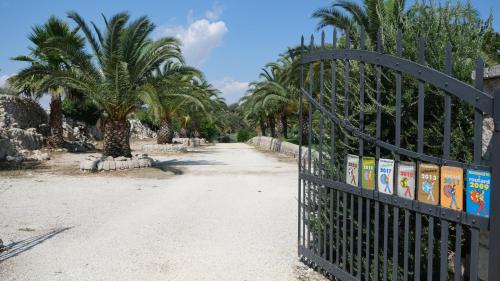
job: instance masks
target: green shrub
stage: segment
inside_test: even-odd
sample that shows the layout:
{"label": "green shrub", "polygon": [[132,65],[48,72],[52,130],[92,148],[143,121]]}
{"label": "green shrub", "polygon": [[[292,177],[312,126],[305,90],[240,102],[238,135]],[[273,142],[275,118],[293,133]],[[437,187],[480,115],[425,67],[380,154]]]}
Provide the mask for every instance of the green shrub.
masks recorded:
{"label": "green shrub", "polygon": [[84,123],[95,125],[100,116],[101,112],[97,106],[90,100],[86,98],[80,97],[82,98],[73,98],[65,97],[62,102],[62,110],[64,115],[74,120],[81,121],[86,122]]}
{"label": "green shrub", "polygon": [[138,111],[135,113],[133,118],[137,119],[137,120],[141,121],[142,124],[146,124],[147,125],[151,128],[156,128],[157,123],[156,123],[154,115],[151,109],[143,107]]}
{"label": "green shrub", "polygon": [[216,127],[214,123],[210,122],[203,120],[205,121],[202,121],[199,128],[199,132],[201,137],[207,139],[205,140],[211,141],[215,139],[219,134],[220,132],[218,128]]}
{"label": "green shrub", "polygon": [[244,128],[243,128],[239,130],[237,134],[237,141],[240,142],[245,142],[249,140],[249,139],[253,137],[253,134],[248,130]]}
{"label": "green shrub", "polygon": [[231,139],[229,135],[225,135],[221,137],[220,140],[221,143],[230,143],[231,141]]}

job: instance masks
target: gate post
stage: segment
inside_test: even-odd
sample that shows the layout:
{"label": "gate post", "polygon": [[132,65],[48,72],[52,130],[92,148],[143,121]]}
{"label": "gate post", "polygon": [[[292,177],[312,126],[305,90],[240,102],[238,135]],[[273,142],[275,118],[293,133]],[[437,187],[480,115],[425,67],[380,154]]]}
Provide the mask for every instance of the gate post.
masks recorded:
{"label": "gate post", "polygon": [[488,277],[489,281],[496,281],[500,280],[500,243],[499,239],[500,235],[500,88],[496,88],[494,91],[493,110],[493,114],[494,130],[492,138],[492,155],[491,159],[492,179],[491,189],[492,187],[490,207],[490,224],[489,257],[489,268]]}

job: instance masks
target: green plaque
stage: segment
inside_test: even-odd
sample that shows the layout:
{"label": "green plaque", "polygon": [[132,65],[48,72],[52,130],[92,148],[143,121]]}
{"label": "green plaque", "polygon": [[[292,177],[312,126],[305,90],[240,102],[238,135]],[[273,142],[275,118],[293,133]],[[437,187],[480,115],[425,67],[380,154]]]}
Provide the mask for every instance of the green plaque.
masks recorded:
{"label": "green plaque", "polygon": [[375,186],[375,159],[372,157],[363,157],[362,160],[362,188],[367,189],[374,190]]}

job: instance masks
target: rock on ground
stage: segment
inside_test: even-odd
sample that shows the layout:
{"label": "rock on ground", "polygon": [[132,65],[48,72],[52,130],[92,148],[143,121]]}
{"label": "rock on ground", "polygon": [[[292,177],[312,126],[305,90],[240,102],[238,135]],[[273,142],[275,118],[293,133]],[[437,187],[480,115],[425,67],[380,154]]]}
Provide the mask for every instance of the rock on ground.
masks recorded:
{"label": "rock on ground", "polygon": [[130,129],[131,134],[131,138],[136,139],[141,139],[156,138],[157,136],[158,135],[145,124],[142,124],[140,120],[132,119],[129,122],[131,126]]}

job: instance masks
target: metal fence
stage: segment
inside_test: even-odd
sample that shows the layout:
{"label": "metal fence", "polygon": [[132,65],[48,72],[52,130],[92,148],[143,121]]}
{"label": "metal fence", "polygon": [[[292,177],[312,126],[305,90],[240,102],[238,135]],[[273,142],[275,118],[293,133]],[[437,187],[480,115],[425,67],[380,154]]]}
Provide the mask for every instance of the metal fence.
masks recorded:
{"label": "metal fence", "polygon": [[[306,137],[300,137],[298,199],[298,251],[303,261],[336,280],[455,280],[500,280],[500,191],[497,186],[500,181],[500,88],[492,96],[482,90],[483,64],[481,60],[476,63],[474,87],[452,77],[452,54],[450,44],[445,51],[445,71],[441,71],[425,66],[425,43],[423,37],[418,40],[417,63],[403,57],[402,35],[399,31],[395,39],[395,54],[384,53],[380,31],[374,52],[367,50],[364,31],[360,30],[356,39],[357,48],[353,48],[349,32],[338,38],[335,31],[331,43],[325,43],[324,32],[319,44],[315,45],[313,37],[307,48],[302,38],[300,113],[299,131]],[[490,217],[481,217],[467,212],[421,202],[420,198],[406,199],[396,194],[380,193],[376,180],[374,190],[362,189],[362,173],[358,172],[357,187],[346,183],[346,157],[348,153],[359,155],[359,169],[365,156],[374,156],[376,172],[379,158],[389,155],[395,162],[395,170],[402,160],[413,160],[416,165],[416,179],[419,174],[419,164],[426,163],[487,171],[491,173],[492,181]],[[453,107],[454,103],[464,103],[475,109],[471,119],[474,134],[472,152],[473,160],[469,162],[453,159],[450,155]],[[443,93],[442,155],[432,155],[424,151],[424,132],[430,120],[424,120],[425,110],[426,87],[434,87]],[[406,86],[405,79],[414,79],[416,87],[416,138],[414,147],[401,147],[402,104],[402,91]],[[484,159],[482,151],[483,119],[491,115],[495,125],[491,145],[491,159]],[[390,117],[395,129],[392,140],[382,139],[383,121]],[[394,98],[394,114],[383,114],[382,100],[391,94]],[[374,132],[367,131],[366,114],[369,105],[375,113],[372,119]],[[489,249],[480,250],[480,237],[489,234]],[[394,84],[390,93],[383,87],[382,77]],[[366,93],[370,90],[375,95],[368,102]],[[351,110],[354,106],[358,109],[355,117]]]}

